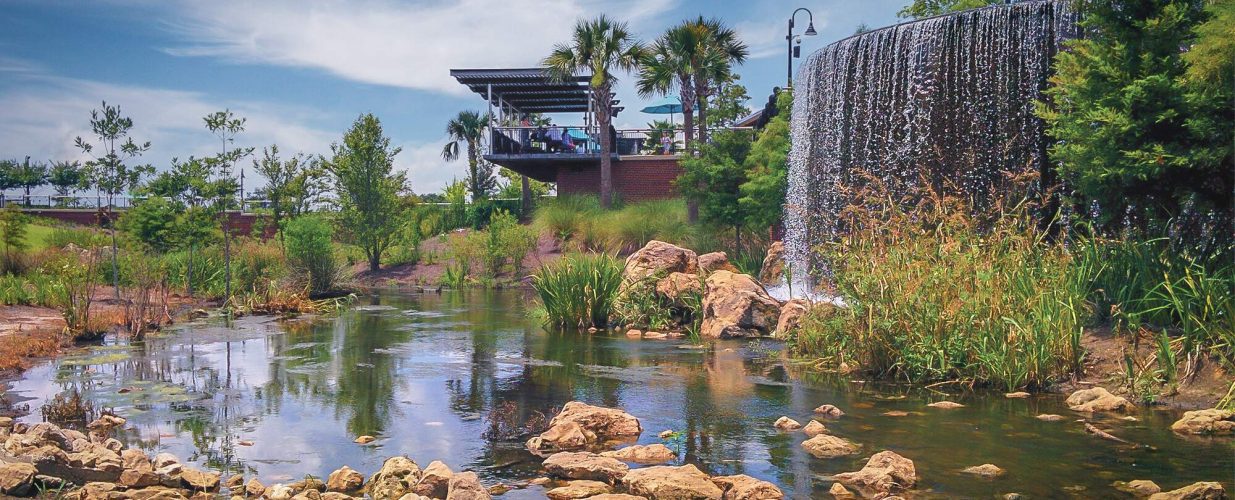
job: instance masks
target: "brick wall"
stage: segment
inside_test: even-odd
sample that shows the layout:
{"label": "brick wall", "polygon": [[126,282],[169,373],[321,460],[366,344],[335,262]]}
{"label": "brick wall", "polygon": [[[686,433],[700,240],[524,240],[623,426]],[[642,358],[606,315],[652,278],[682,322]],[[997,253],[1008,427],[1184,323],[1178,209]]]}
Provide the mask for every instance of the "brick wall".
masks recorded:
{"label": "brick wall", "polygon": [[[623,157],[613,163],[613,175],[614,189],[622,201],[635,201],[675,197],[677,194],[673,187],[673,182],[682,172],[676,157],[648,156],[650,157]],[[573,194],[599,194],[599,164],[592,166],[559,168],[557,175],[557,190],[560,195]]]}
{"label": "brick wall", "polygon": [[[53,219],[80,225],[94,226],[100,224],[100,211],[90,209],[45,209],[34,208],[22,210],[26,213],[33,216]],[[263,216],[248,213],[228,212],[232,234],[242,236],[250,236],[258,218]],[[274,237],[275,229],[272,224],[267,224],[264,228],[264,238]],[[124,209],[118,209],[117,213],[122,214]]]}

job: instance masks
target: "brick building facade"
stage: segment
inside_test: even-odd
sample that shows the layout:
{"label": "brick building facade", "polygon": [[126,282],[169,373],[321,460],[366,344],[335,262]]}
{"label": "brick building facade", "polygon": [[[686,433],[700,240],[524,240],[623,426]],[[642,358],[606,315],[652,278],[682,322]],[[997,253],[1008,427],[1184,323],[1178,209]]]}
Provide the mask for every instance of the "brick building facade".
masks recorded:
{"label": "brick building facade", "polygon": [[[614,190],[618,199],[625,201],[636,201],[669,198],[679,195],[672,184],[682,172],[677,156],[623,156],[612,163]],[[557,191],[559,195],[582,194],[590,194],[595,195],[599,193],[599,163],[592,165],[578,165],[559,168],[556,173]]]}

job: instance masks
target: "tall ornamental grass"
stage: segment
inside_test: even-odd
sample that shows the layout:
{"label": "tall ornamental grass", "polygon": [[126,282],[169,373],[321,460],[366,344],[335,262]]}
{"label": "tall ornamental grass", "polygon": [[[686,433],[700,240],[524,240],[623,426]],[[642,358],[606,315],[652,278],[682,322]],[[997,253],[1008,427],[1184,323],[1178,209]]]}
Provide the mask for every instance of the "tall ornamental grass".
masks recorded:
{"label": "tall ornamental grass", "polygon": [[835,288],[851,306],[842,309],[815,307],[791,345],[797,352],[836,364],[858,365],[910,381],[959,380],[1011,388],[1043,386],[1079,367],[1083,353],[1079,341],[1090,311],[1085,301],[1093,276],[1073,267],[1073,258],[1062,244],[1048,242],[1031,216],[1029,203],[997,204],[994,212],[976,215],[969,201],[943,195],[927,183],[893,190],[873,178],[843,213],[844,236],[817,249],[835,275]]}
{"label": "tall ornamental grass", "polygon": [[689,246],[694,235],[694,230],[687,220],[685,203],[679,199],[653,200],[626,204],[614,210],[602,210],[595,196],[565,195],[539,206],[533,216],[533,225],[538,231],[549,234],[562,241],[570,248],[581,251],[602,252],[628,252],[637,249],[652,239]]}
{"label": "tall ornamental grass", "polygon": [[542,302],[549,326],[567,328],[606,327],[614,310],[615,302],[622,284],[623,263],[611,256],[604,254],[567,254],[556,262],[543,266],[532,278],[532,284]]}

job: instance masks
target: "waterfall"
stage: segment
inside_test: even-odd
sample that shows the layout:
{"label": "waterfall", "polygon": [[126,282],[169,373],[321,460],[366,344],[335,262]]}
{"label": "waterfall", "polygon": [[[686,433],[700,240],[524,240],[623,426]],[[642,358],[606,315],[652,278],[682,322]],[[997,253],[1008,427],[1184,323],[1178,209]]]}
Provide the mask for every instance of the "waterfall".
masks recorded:
{"label": "waterfall", "polygon": [[891,183],[915,183],[920,178],[950,182],[975,199],[998,188],[1004,171],[1031,168],[1049,174],[1042,123],[1034,114],[1034,106],[1046,84],[1052,61],[1064,40],[1077,36],[1076,20],[1066,0],[1044,0],[992,6],[904,23],[846,38],[816,51],[804,62],[795,79],[785,223],[786,260],[795,272],[795,290],[809,290],[809,274],[825,271],[811,257],[813,246],[837,234],[836,217],[847,202],[839,188],[852,182],[860,170]]}

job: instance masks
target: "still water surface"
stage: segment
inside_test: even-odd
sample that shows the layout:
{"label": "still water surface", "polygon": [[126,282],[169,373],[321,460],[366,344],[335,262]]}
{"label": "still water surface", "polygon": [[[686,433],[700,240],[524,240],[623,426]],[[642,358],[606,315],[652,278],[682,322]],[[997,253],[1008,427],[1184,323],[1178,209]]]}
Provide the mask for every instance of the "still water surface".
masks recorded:
{"label": "still water surface", "polygon": [[[632,340],[622,336],[549,333],[527,318],[528,294],[517,291],[474,291],[433,295],[388,294],[364,298],[336,317],[307,321],[280,322],[267,317],[246,317],[226,324],[220,317],[185,323],[143,343],[106,345],[35,367],[11,385],[11,395],[28,399],[33,411],[26,421],[38,421],[38,406],[59,392],[73,388],[129,419],[129,431],[121,439],[150,453],[167,452],[210,469],[256,476],[265,483],[294,481],[308,474],[324,477],[343,464],[371,475],[389,455],[406,454],[422,465],[441,459],[455,470],[475,469],[487,484],[535,478],[540,460],[524,451],[523,444],[485,438],[490,410],[513,404],[523,418],[575,400],[623,409],[642,419],[641,444],[657,443],[660,430],[681,431],[686,437],[675,442],[685,460],[713,474],[746,473],[779,484],[791,498],[824,497],[831,474],[858,469],[871,453],[889,448],[915,461],[925,496],[987,498],[1015,491],[1030,497],[1121,498],[1109,485],[1116,480],[1151,479],[1170,489],[1201,480],[1220,481],[1231,492],[1235,475],[1235,441],[1176,437],[1168,428],[1178,412],[1143,409],[1133,421],[1099,417],[1091,420],[1139,447],[1104,441],[1087,434],[1056,395],[1009,401],[998,394],[945,395],[919,389],[816,374],[782,359],[777,343],[718,342],[705,349],[689,349],[685,341]],[[842,419],[825,422],[830,432],[865,445],[861,457],[815,460],[799,447],[805,435],[776,431],[770,424],[782,414],[807,423],[815,406],[833,403],[848,413]],[[1009,471],[1005,477],[985,481],[957,473],[960,468],[991,462]],[[965,408],[941,411],[923,405],[946,397],[967,404]],[[544,490],[536,486],[508,493],[505,498],[539,498]],[[1034,415],[1053,412],[1070,417],[1064,422],[1041,422]],[[376,435],[377,442],[363,447],[352,442],[358,435]],[[902,418],[882,415],[892,409],[910,413]]]}

